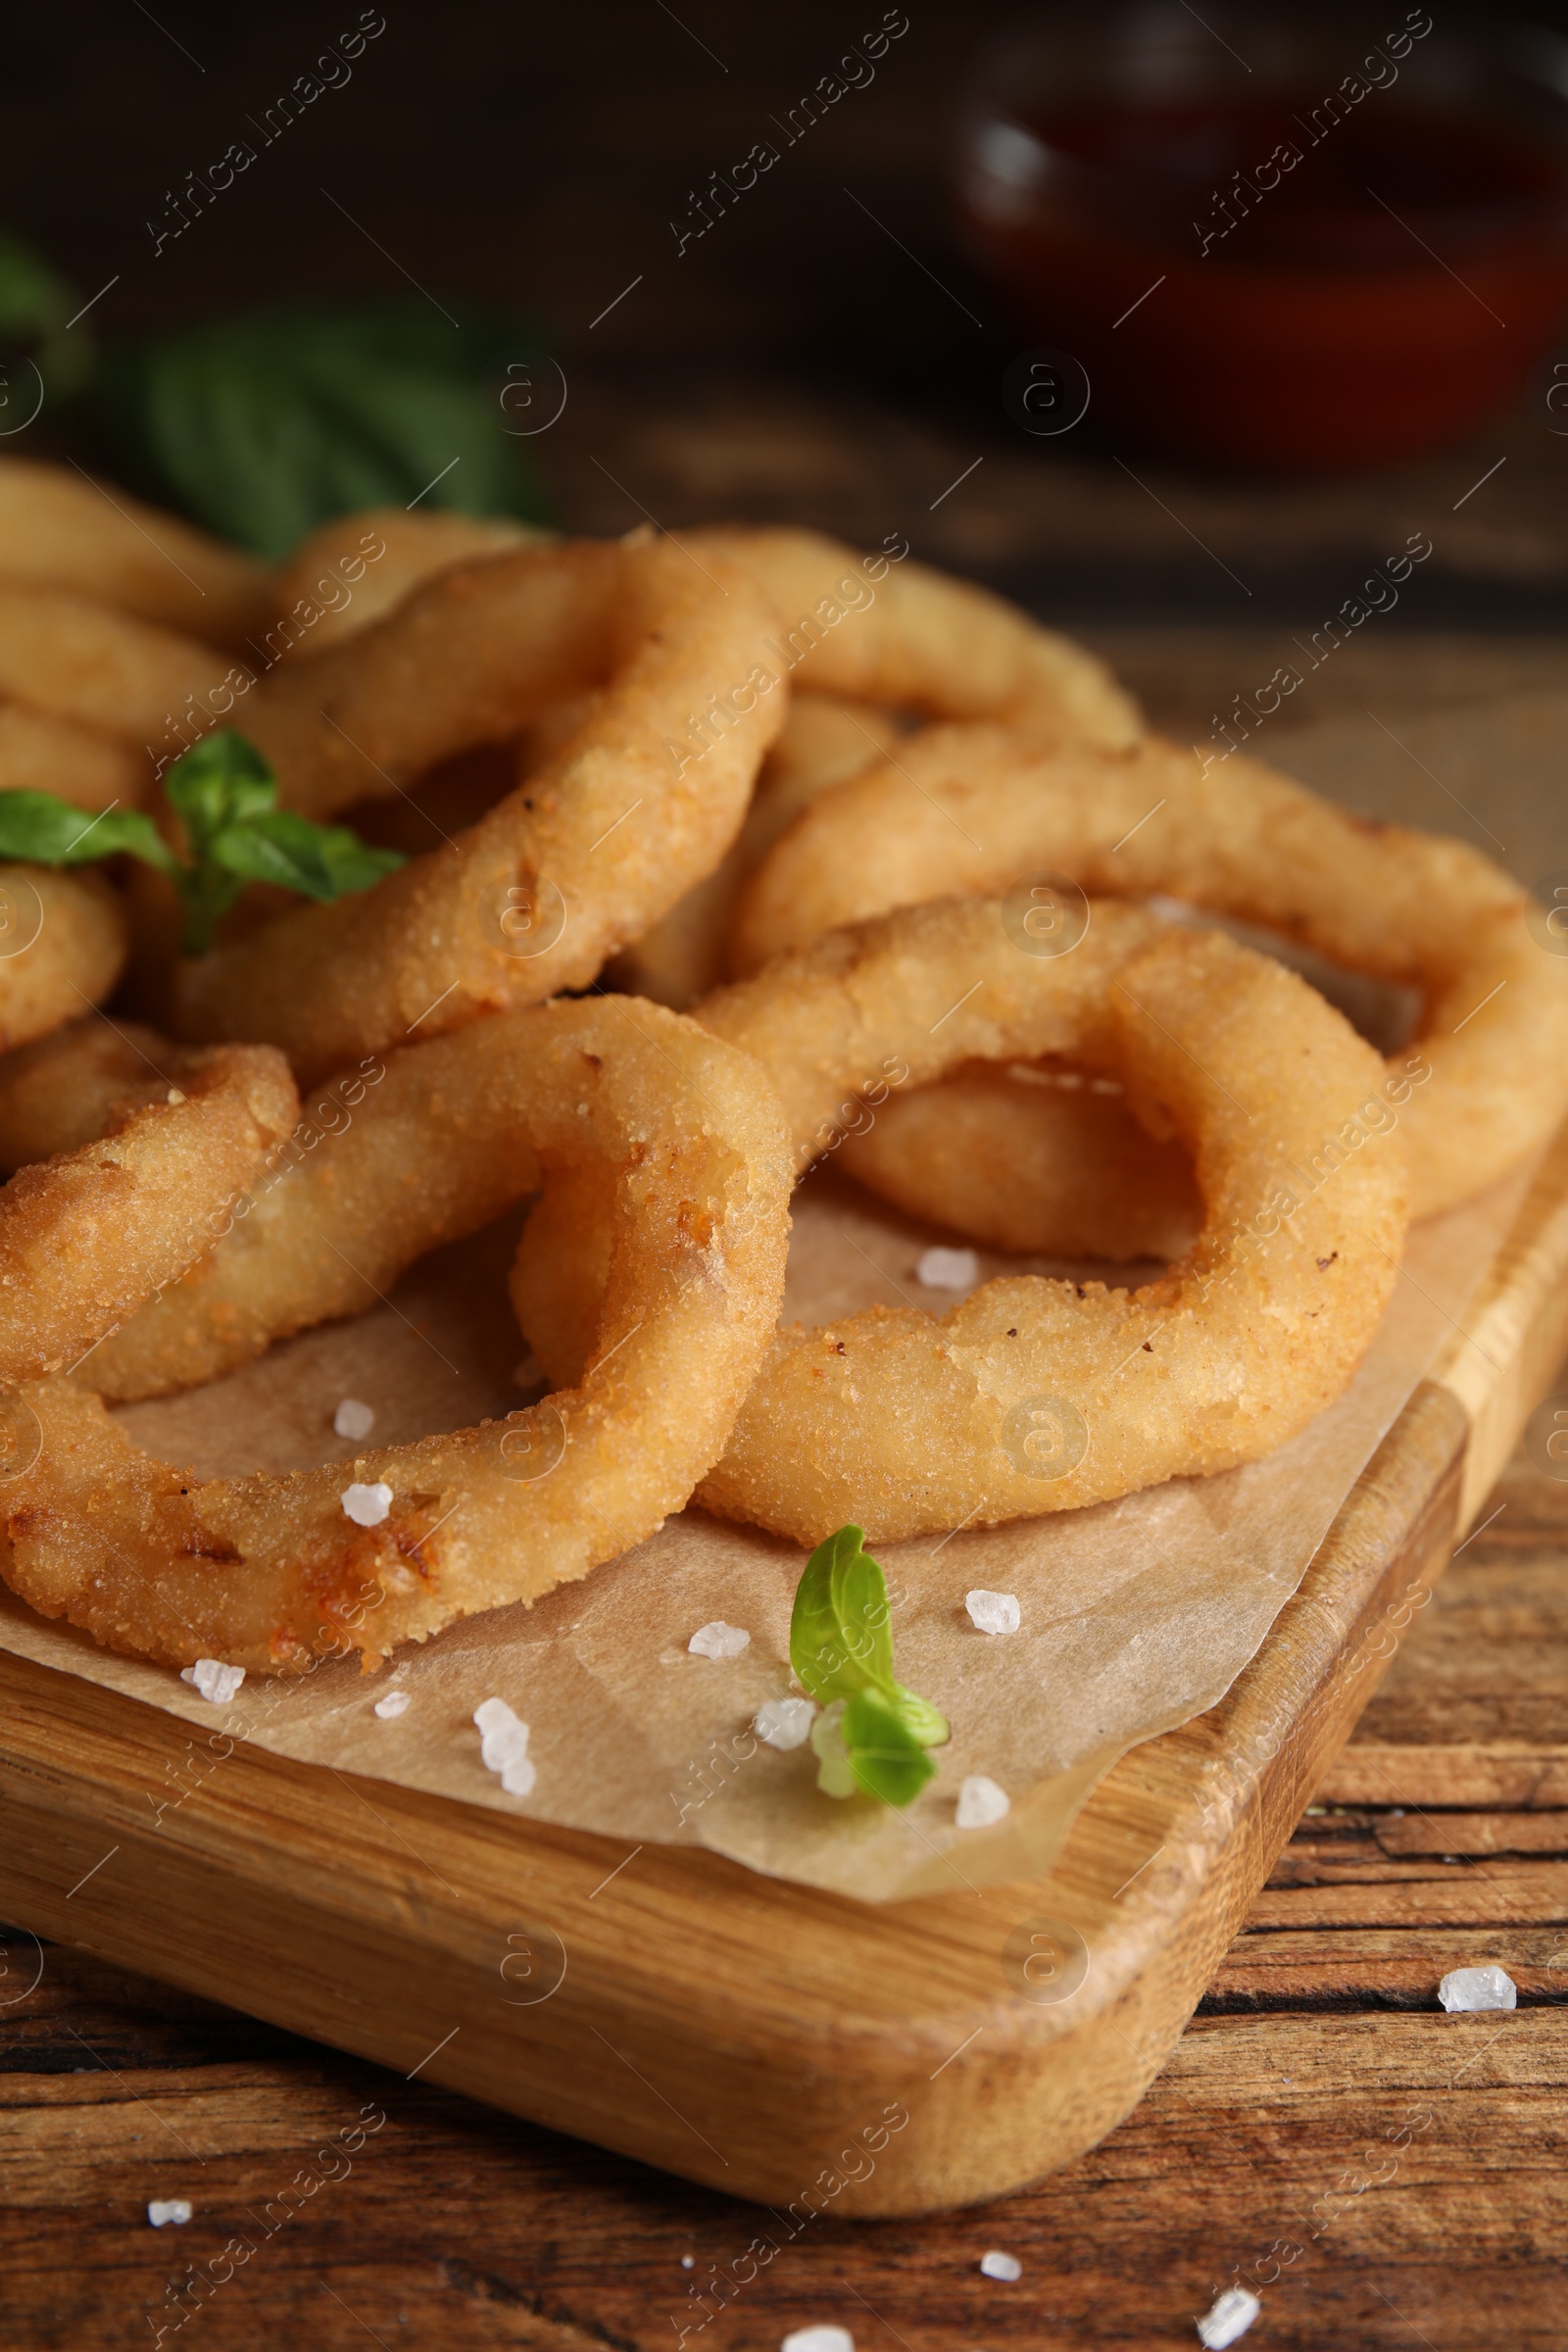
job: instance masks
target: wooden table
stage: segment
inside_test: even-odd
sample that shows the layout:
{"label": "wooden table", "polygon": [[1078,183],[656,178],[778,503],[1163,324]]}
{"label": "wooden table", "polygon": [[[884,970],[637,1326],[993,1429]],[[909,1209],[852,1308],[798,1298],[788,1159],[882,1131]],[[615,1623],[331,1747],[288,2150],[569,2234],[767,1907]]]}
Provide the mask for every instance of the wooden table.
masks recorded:
{"label": "wooden table", "polygon": [[[691,2342],[772,2351],[789,2328],[819,2319],[849,2326],[859,2346],[941,2352],[1091,2345],[1193,2346],[1193,2321],[1224,2282],[1250,2278],[1264,2302],[1248,2346],[1553,2352],[1563,2344],[1568,2169],[1568,1490],[1517,1456],[1298,1830],[1168,2066],[1137,2112],[1088,2158],[1012,2201],[914,2223],[817,2224]],[[0,2230],[6,2345],[131,2352],[178,2318],[177,2280],[245,2229],[260,2248],[189,2322],[206,2352],[260,2344],[655,2349],[672,2343],[710,2263],[732,2263],[754,2236],[756,2211],[111,1969],[84,1952],[11,1935],[0,1994]],[[1444,2016],[1436,1983],[1450,1966],[1498,1961],[1520,1986],[1515,2015]],[[286,2225],[282,2190],[339,2130],[386,2119]],[[976,2267],[991,2246],[1023,2262],[1017,2284],[992,2282]],[[189,2198],[188,2227],[149,2228],[149,2198]]]}

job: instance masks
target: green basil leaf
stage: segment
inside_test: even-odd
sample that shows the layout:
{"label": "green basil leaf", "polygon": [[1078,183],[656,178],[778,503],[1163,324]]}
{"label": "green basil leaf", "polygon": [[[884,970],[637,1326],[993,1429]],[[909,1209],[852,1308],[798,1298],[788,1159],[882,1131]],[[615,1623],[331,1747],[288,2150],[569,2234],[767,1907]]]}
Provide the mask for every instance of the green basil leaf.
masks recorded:
{"label": "green basil leaf", "polygon": [[891,1690],[894,1682],[889,1604],[880,1566],[863,1552],[863,1531],[848,1525],[824,1541],[810,1555],[799,1584],[792,1614],[790,1647],[792,1667],[806,1690],[820,1702],[852,1695],[873,1684]]}
{"label": "green basil leaf", "polygon": [[178,863],[149,817],[134,809],[110,808],[96,816],[52,795],[31,791],[0,791],[0,858],[61,866],[83,865],[126,851],[169,873],[175,871]]}
{"label": "green basil leaf", "polygon": [[356,895],[407,862],[402,853],[365,843],[348,826],[316,827],[320,856],[333,883],[333,896]]}
{"label": "green basil leaf", "polygon": [[250,880],[272,882],[322,903],[363,891],[406,861],[398,853],[366,845],[349,827],[321,827],[287,809],[269,810],[223,830],[210,842],[209,857],[227,870]]}
{"label": "green basil leaf", "polygon": [[854,1776],[861,1788],[890,1804],[901,1807],[910,1802],[934,1776],[936,1768],[926,1750],[926,1745],[909,1728],[901,1709],[880,1690],[868,1688],[848,1700],[841,1727]]}
{"label": "green basil leaf", "polygon": [[939,1710],[899,1682],[894,1673],[890,1605],[880,1565],[863,1550],[863,1530],[848,1524],[813,1550],[800,1579],[792,1614],[789,1654],[796,1677],[831,1717],[837,1701],[844,1705],[837,1724],[820,1717],[811,1737],[821,1763],[818,1785],[833,1796],[850,1793],[840,1741],[857,1785],[892,1804],[907,1804],[936,1770],[924,1751],[949,1740],[951,1728]]}
{"label": "green basil leaf", "polygon": [[[68,398],[82,388],[91,373],[95,355],[91,327],[83,321],[67,334],[68,324],[80,309],[80,295],[28,242],[0,231],[0,352],[35,364],[48,399]],[[32,393],[10,368],[0,389],[0,429],[12,429],[27,419],[38,391],[30,369],[24,369]]]}
{"label": "green basil leaf", "polygon": [[168,769],[163,779],[166,796],[185,826],[193,854],[199,862],[211,843],[229,826],[250,821],[276,807],[278,788],[274,772],[258,748],[236,730],[223,727],[205,737]]}
{"label": "green basil leaf", "polygon": [[134,484],[268,556],[281,557],[311,528],[340,513],[424,498],[433,506],[544,519],[544,499],[519,440],[506,431],[499,373],[508,355],[519,360],[538,345],[525,323],[500,314],[467,310],[465,323],[455,327],[427,304],[393,302],[318,310],[279,308],[115,348],[100,374],[102,421]]}

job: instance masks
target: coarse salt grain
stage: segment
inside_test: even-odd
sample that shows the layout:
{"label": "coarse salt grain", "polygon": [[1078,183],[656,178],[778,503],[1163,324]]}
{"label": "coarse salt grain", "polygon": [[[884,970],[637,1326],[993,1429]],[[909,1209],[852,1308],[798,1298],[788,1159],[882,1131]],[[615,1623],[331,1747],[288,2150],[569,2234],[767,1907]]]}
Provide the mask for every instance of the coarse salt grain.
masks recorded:
{"label": "coarse salt grain", "polygon": [[692,1636],[688,1644],[689,1653],[712,1659],[726,1659],[740,1655],[751,1644],[750,1631],[729,1625],[720,1619],[704,1625]]}
{"label": "coarse salt grain", "polygon": [[536,1768],[528,1758],[529,1727],[518,1718],[513,1708],[499,1696],[491,1696],[475,1708],[472,1719],[481,1734],[481,1757],[486,1768],[499,1775],[506,1792],[524,1797],[535,1786]]}
{"label": "coarse salt grain", "polygon": [[1441,1981],[1438,1993],[1443,2006],[1448,2012],[1472,2012],[1515,2009],[1517,2002],[1517,1986],[1501,1966],[1486,1965],[1447,1972]]}
{"label": "coarse salt grain", "polygon": [[1020,1603],[1014,1594],[974,1588],[966,1593],[965,1604],[968,1615],[977,1629],[989,1635],[1009,1635],[1018,1631],[1021,1621]]}
{"label": "coarse salt grain", "polygon": [[973,1289],[979,1278],[979,1259],[974,1250],[930,1247],[921,1253],[915,1268],[918,1281],[925,1287],[957,1292]]}
{"label": "coarse salt grain", "polygon": [[1009,2282],[1015,2281],[1021,2277],[1022,2265],[1018,2258],[1000,2250],[990,2250],[982,2256],[979,2266],[981,2273],[989,2278]]}
{"label": "coarse salt grain", "polygon": [[354,1397],[345,1397],[338,1404],[334,1413],[333,1428],[339,1437],[355,1441],[364,1440],[369,1433],[375,1421],[375,1411],[367,1403]]}
{"label": "coarse salt grain", "polygon": [[1231,2287],[1220,2294],[1207,2314],[1196,2322],[1198,2332],[1206,2352],[1219,2352],[1238,2341],[1259,2316],[1261,2307],[1259,2299],[1245,2288]]}
{"label": "coarse salt grain", "polygon": [[956,1815],[956,1827],[962,1830],[979,1829],[995,1825],[1010,1812],[1010,1799],[998,1783],[986,1776],[966,1776],[960,1787]]}
{"label": "coarse salt grain", "polygon": [[226,1704],[232,1699],[244,1682],[246,1670],[215,1659],[203,1658],[196,1661],[194,1666],[181,1669],[181,1680],[195,1687],[203,1698],[215,1704]]}
{"label": "coarse salt grain", "polygon": [[781,1699],[765,1702],[759,1710],[754,1720],[754,1729],[760,1740],[776,1749],[786,1751],[798,1748],[808,1739],[816,1708],[814,1702],[806,1697],[788,1696]]}
{"label": "coarse salt grain", "polygon": [[182,2225],[189,2223],[192,2217],[193,2209],[191,2202],[184,2199],[151,2200],[147,2206],[147,2217],[153,2228],[162,2228],[168,2224]]}
{"label": "coarse salt grain", "polygon": [[849,2330],[836,2325],[816,2324],[791,2332],[782,2339],[781,2352],[855,2352],[854,2339]]}
{"label": "coarse salt grain", "polygon": [[392,1720],[402,1715],[411,1704],[411,1694],[406,1690],[394,1690],[389,1691],[375,1703],[373,1712],[381,1720]]}
{"label": "coarse salt grain", "polygon": [[340,1498],[344,1514],[361,1527],[371,1527],[381,1524],[388,1517],[393,1497],[390,1486],[382,1482],[368,1484],[355,1482],[342,1492]]}

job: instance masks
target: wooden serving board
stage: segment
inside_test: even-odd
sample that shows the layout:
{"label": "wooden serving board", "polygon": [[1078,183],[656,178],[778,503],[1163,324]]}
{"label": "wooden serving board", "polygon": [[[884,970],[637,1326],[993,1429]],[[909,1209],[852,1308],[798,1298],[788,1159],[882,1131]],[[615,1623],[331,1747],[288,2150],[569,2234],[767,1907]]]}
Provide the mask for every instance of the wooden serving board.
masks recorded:
{"label": "wooden serving board", "polygon": [[238,1747],[193,1802],[150,1828],[148,1798],[182,1756],[188,1727],[139,1702],[11,1655],[0,1655],[0,1914],[27,1929],[246,2009],[269,2020],[777,2209],[786,2230],[827,2204],[836,2214],[905,2214],[993,2196],[1072,2160],[1125,2116],[1162,2065],[1296,1821],[1509,1451],[1568,1345],[1568,1130],[1545,1162],[1480,1298],[1348,1496],[1304,1582],[1220,1707],[1132,1751],[1096,1788],[1049,1878],[881,1907],[768,1880],[696,1849],[623,1846]]}

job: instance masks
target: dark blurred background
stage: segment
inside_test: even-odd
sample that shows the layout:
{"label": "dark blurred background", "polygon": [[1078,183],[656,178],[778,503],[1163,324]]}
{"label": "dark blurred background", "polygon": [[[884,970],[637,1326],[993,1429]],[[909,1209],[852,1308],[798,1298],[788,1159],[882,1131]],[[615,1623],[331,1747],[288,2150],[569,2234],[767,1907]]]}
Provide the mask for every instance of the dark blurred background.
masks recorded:
{"label": "dark blurred background", "polygon": [[[656,0],[556,9],[393,1],[342,85],[326,91],[182,234],[152,250],[188,172],[203,172],[362,12],[314,0],[221,14],[174,0],[16,13],[0,41],[3,216],[90,294],[100,336],[173,326],[278,299],[429,294],[453,314],[478,299],[526,312],[569,389],[560,420],[526,442],[559,520],[589,532],[723,515],[808,519],[862,541],[901,529],[920,555],[1008,588],[1051,617],[1082,624],[1311,622],[1361,565],[1425,530],[1436,554],[1386,627],[1545,633],[1561,623],[1568,579],[1563,440],[1546,406],[1551,353],[1453,447],[1361,468],[1295,476],[1172,456],[1091,408],[1080,426],[1048,439],[1021,428],[1003,398],[1008,367],[1045,340],[979,265],[959,226],[952,191],[959,97],[978,51],[1016,7],[801,0],[786,8]],[[787,112],[864,35],[907,17],[865,79],[786,149]],[[678,252],[703,189],[770,138],[780,161]],[[1235,11],[1184,12],[1245,94]],[[1318,20],[1321,11],[1261,9],[1257,36]],[[1407,13],[1392,0],[1361,21],[1397,27]],[[1101,13],[1069,10],[1081,33]]]}

